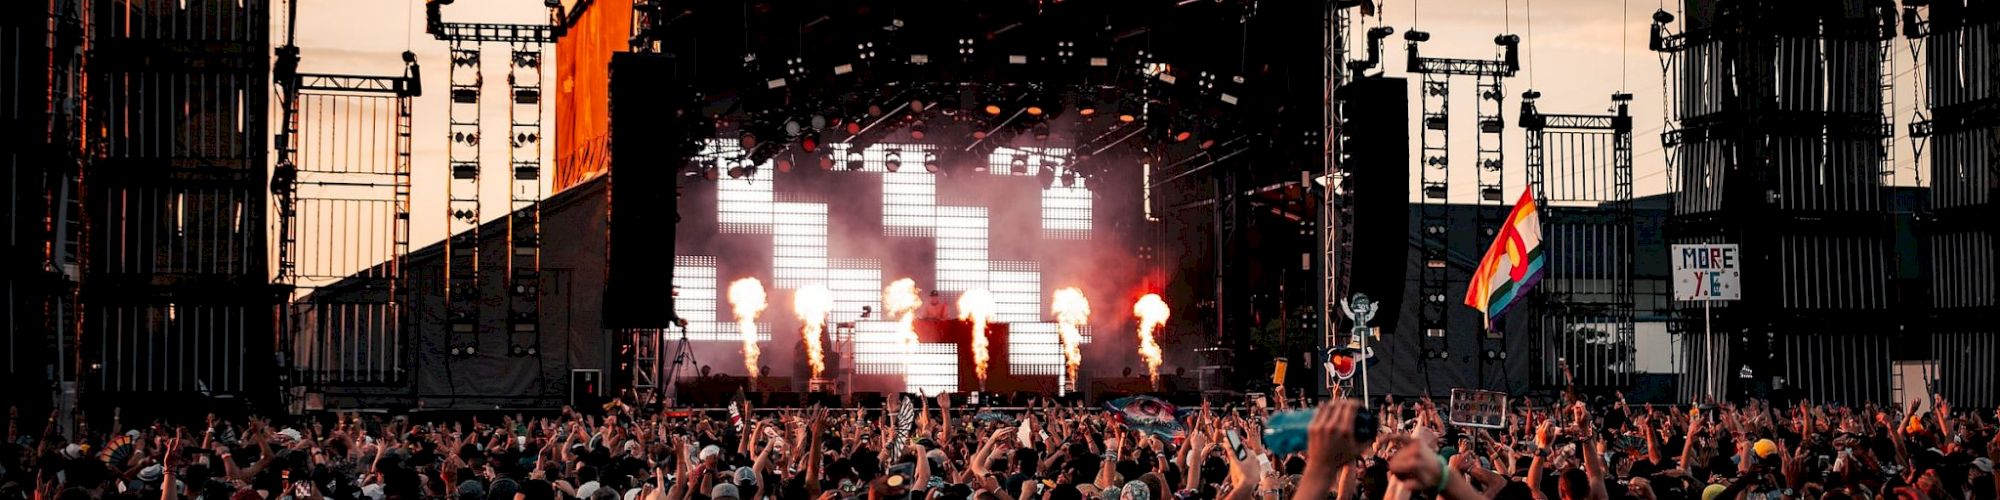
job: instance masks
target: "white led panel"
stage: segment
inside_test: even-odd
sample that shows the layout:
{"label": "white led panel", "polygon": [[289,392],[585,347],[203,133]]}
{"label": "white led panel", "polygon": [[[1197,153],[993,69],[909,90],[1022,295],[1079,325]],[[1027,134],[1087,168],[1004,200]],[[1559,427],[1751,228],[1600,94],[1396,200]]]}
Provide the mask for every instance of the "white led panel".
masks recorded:
{"label": "white led panel", "polygon": [[[717,275],[716,258],[704,256],[676,256],[673,286],[678,288],[679,296],[675,298],[674,307],[677,313],[688,320],[687,333],[690,341],[742,341],[737,325],[726,314],[717,293],[721,283]],[[760,340],[767,341],[772,337],[769,323],[759,322],[758,327]]]}
{"label": "white led panel", "polygon": [[[821,283],[834,293],[834,322],[857,321],[856,358],[858,373],[906,375],[912,387],[935,391],[956,390],[956,347],[949,344],[922,344],[909,354],[880,306],[881,289],[892,276],[883,276],[881,262],[871,259],[835,259],[839,249],[829,248],[831,217],[853,200],[834,194],[822,197],[809,193],[793,199],[833,200],[832,205],[823,202],[777,201],[773,163],[767,162],[741,178],[720,177],[716,182],[718,233],[769,236],[771,240],[773,311],[789,311],[788,294],[776,292]],[[1055,324],[1043,321],[1047,317],[1041,269],[1037,261],[994,261],[989,251],[991,234],[989,207],[940,205],[937,200],[938,176],[922,168],[935,146],[918,144],[877,144],[862,151],[863,166],[858,173],[844,170],[849,144],[826,144],[826,152],[842,164],[834,173],[875,175],[881,181],[883,237],[932,238],[935,250],[934,283],[919,285],[953,295],[972,289],[987,289],[994,295],[997,323],[1007,323],[1012,332],[1009,355],[1016,374],[1053,375],[1062,370],[1061,348]],[[717,276],[717,257],[677,257],[675,283],[681,286],[680,312],[690,319],[689,334],[692,340],[739,341],[717,291],[735,276]],[[1080,178],[1071,187],[1039,185],[1042,239],[1087,240],[1092,228],[1093,199]],[[990,175],[1036,177],[1045,165],[1060,176],[1069,151],[1065,148],[999,148],[988,158]],[[709,140],[695,162],[726,171],[745,154],[734,139]],[[901,162],[897,172],[888,172],[887,161],[893,156]],[[1023,172],[1013,172],[1011,164],[1018,157],[1024,164]],[[863,322],[860,310],[870,306],[875,312]],[[759,325],[768,341],[769,325]]]}

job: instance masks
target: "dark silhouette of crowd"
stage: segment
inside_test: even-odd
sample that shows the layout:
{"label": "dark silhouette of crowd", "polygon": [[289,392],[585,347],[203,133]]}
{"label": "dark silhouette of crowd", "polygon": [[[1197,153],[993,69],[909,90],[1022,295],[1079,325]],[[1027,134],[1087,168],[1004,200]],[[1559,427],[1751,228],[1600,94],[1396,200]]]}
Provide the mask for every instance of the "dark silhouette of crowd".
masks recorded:
{"label": "dark silhouette of crowd", "polygon": [[[108,429],[81,426],[72,433],[56,432],[53,421],[11,415],[8,440],[0,449],[0,500],[416,500],[750,500],[754,499],[1199,500],[1225,499],[1466,500],[1995,500],[1993,465],[2000,452],[1994,425],[2000,416],[1956,411],[1941,397],[1902,406],[1743,403],[1693,406],[1592,404],[1572,400],[1513,406],[1498,429],[1453,425],[1448,406],[1420,400],[1338,398],[1313,408],[1303,453],[1275,454],[1264,446],[1265,418],[1287,406],[1281,399],[1268,408],[1186,409],[1171,430],[1138,427],[1105,409],[1043,404],[1014,409],[953,407],[949,399],[912,398],[876,409],[735,408],[731,411],[644,411],[613,402],[600,411],[444,421],[337,413],[314,419],[250,418],[126,425],[114,417]],[[1354,427],[1379,422],[1372,434]],[[37,435],[16,429],[49,427]]]}

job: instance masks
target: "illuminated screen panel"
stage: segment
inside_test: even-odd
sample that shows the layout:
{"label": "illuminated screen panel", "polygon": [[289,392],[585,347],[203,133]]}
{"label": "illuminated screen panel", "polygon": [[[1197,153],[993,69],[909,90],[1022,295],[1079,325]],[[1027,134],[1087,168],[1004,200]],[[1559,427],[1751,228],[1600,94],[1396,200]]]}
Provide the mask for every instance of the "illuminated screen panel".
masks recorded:
{"label": "illuminated screen panel", "polygon": [[[723,174],[717,181],[683,180],[685,190],[712,190],[713,204],[683,202],[682,209],[714,210],[711,228],[679,226],[675,284],[680,286],[679,312],[690,319],[690,340],[734,342],[740,340],[718,293],[730,281],[747,275],[765,278],[772,306],[760,320],[760,332],[783,331],[784,342],[796,342],[797,320],[791,312],[792,291],[806,285],[824,285],[834,294],[833,322],[855,322],[854,360],[856,374],[905,374],[912,389],[957,390],[957,345],[924,343],[907,353],[881,305],[881,291],[888,281],[910,276],[925,293],[936,289],[950,305],[963,290],[989,289],[997,305],[995,322],[1010,325],[1009,357],[1014,375],[1054,375],[1062,370],[1061,346],[1047,306],[1051,288],[1078,278],[1044,276],[1051,265],[1073,259],[1076,248],[1059,246],[1058,242],[1091,240],[1100,196],[1080,177],[1063,187],[1066,148],[1000,148],[986,158],[988,175],[948,176],[928,172],[923,165],[938,148],[927,144],[877,144],[862,150],[863,168],[849,172],[843,163],[850,145],[834,142],[821,150],[842,162],[835,169],[778,173],[770,161],[736,179]],[[744,154],[734,139],[709,140],[694,164],[726,171]],[[789,348],[765,346],[766,356],[791,356]],[[801,155],[792,159],[806,169],[818,162]],[[901,163],[894,173],[887,168],[891,160]]]}
{"label": "illuminated screen panel", "polygon": [[[675,299],[675,310],[689,321],[687,328],[688,339],[692,341],[741,341],[741,335],[732,318],[725,317],[728,313],[719,296],[718,287],[722,285],[717,276],[716,258],[703,256],[676,256],[673,285],[678,295]],[[759,323],[759,340],[767,341],[771,339],[771,329],[768,323]]]}

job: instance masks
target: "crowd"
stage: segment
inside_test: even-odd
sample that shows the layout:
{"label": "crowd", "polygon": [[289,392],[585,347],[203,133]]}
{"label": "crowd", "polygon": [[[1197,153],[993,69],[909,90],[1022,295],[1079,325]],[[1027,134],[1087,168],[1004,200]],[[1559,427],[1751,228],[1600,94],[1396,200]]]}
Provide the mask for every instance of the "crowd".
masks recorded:
{"label": "crowd", "polygon": [[1042,405],[1021,411],[955,407],[942,398],[867,410],[818,408],[700,413],[640,411],[616,403],[599,412],[449,422],[337,415],[321,420],[217,419],[181,426],[163,422],[126,427],[114,417],[110,428],[20,435],[12,424],[0,458],[0,500],[409,500],[421,498],[472,500],[756,500],[760,499],[1191,500],[1230,499],[1455,500],[1995,500],[1993,465],[2000,448],[1993,423],[1973,412],[1954,412],[1942,398],[1908,407],[1763,403],[1686,407],[1555,402],[1535,408],[1517,404],[1499,429],[1453,425],[1446,408],[1427,400],[1379,399],[1369,408],[1350,398],[1312,407],[1302,452],[1279,454],[1264,445],[1266,417],[1283,408],[1186,410],[1177,433],[1139,427],[1104,409]]}

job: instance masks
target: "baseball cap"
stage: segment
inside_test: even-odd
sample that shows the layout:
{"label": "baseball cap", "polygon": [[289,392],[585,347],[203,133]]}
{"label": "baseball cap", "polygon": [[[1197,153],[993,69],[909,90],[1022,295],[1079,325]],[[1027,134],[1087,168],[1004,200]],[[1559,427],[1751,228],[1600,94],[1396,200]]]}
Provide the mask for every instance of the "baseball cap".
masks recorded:
{"label": "baseball cap", "polygon": [[709,496],[712,500],[731,499],[739,499],[739,490],[735,485],[725,483],[715,485],[712,489]]}
{"label": "baseball cap", "polygon": [[1991,459],[1984,457],[1980,457],[1971,461],[1971,465],[1982,472],[1991,474],[1994,469],[1994,463]]}
{"label": "baseball cap", "polygon": [[1726,490],[1726,487],[1721,485],[1711,484],[1704,488],[1701,494],[1701,500],[1714,500]]}

